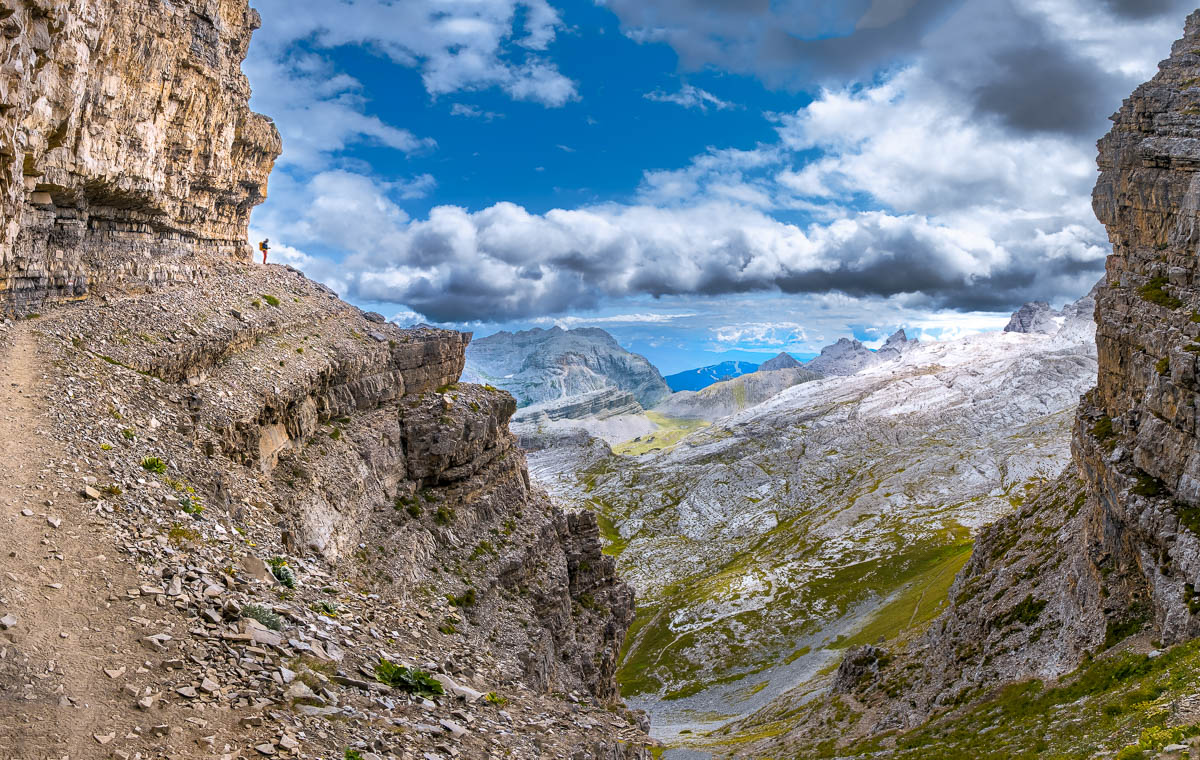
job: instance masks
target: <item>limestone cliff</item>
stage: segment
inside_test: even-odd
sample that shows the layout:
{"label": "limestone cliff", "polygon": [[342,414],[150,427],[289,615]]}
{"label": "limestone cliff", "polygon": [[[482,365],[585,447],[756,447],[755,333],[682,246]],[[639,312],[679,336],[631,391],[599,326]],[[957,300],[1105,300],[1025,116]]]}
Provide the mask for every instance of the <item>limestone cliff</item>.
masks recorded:
{"label": "limestone cliff", "polygon": [[193,281],[201,264],[212,257],[246,259],[246,229],[251,209],[265,197],[267,178],[281,145],[272,121],[248,110],[249,86],[240,66],[260,17],[242,0],[186,0],[166,4],[155,0],[91,1],[5,0],[0,3],[0,313],[35,311],[44,303],[82,298],[92,293],[142,287],[166,281]]}

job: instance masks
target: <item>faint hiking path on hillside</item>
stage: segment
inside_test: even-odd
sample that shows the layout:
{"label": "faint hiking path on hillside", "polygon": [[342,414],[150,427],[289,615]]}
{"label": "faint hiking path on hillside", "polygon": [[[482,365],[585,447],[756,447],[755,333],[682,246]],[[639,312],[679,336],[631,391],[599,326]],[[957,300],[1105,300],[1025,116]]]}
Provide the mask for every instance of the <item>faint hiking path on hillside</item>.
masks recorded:
{"label": "faint hiking path on hillside", "polygon": [[48,366],[39,349],[39,327],[49,320],[20,322],[0,333],[0,757],[56,760],[110,757],[114,748],[152,737],[154,725],[165,719],[137,709],[135,702],[142,695],[132,684],[152,654],[139,647],[130,616],[158,614],[125,600],[125,589],[139,584],[102,532],[105,522],[89,508],[95,504],[80,495],[87,482],[89,462],[73,459],[51,432],[50,403],[71,403],[71,398],[49,399]]}

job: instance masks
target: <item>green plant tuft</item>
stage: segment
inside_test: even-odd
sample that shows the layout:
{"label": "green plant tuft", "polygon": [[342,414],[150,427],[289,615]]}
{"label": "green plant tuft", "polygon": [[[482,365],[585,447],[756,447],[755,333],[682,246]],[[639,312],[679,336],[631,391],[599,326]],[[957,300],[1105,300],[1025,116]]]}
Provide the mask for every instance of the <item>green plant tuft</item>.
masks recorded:
{"label": "green plant tuft", "polygon": [[296,585],[296,577],[294,572],[288,564],[286,559],[282,557],[277,556],[270,559],[268,563],[272,573],[281,584],[287,588],[294,589]]}
{"label": "green plant tuft", "polygon": [[142,459],[140,464],[142,468],[152,473],[161,474],[165,473],[167,469],[167,465],[160,457],[148,456]]}
{"label": "green plant tuft", "polygon": [[441,683],[435,679],[427,672],[419,669],[396,665],[385,659],[381,659],[375,670],[377,681],[409,693],[424,697],[444,695],[444,690]]}
{"label": "green plant tuft", "polygon": [[1172,310],[1180,308],[1183,304],[1181,300],[1169,294],[1165,289],[1168,283],[1168,279],[1162,276],[1153,278],[1145,285],[1138,289],[1139,295],[1146,301]]}
{"label": "green plant tuft", "polygon": [[268,608],[257,603],[249,604],[242,608],[241,613],[242,617],[253,619],[270,629],[276,631],[282,630],[282,620],[280,616]]}
{"label": "green plant tuft", "polygon": [[456,607],[464,608],[473,606],[476,602],[476,593],[475,589],[470,587],[462,594],[457,596],[453,595],[447,595],[447,600]]}

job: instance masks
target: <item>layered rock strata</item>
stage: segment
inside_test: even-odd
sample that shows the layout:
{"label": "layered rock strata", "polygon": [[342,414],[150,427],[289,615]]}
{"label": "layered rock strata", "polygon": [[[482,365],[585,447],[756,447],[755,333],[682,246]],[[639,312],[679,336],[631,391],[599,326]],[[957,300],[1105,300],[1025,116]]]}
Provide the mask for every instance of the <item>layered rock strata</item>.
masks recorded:
{"label": "layered rock strata", "polygon": [[260,17],[242,0],[188,0],[173,3],[139,0],[116,2],[5,0],[0,5],[0,312],[28,313],[50,303],[84,298],[91,294],[149,287],[167,281],[193,282],[208,259],[247,259],[246,230],[251,209],[265,197],[267,178],[281,145],[272,121],[248,110],[249,86],[240,66]]}

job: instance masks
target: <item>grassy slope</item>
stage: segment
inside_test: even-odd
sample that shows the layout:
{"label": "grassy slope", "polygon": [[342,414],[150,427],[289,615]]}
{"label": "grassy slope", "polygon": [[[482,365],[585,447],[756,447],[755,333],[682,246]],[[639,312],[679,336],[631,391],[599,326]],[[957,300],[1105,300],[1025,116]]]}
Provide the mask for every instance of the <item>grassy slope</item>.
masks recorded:
{"label": "grassy slope", "polygon": [[628,456],[638,456],[655,450],[672,448],[688,435],[711,424],[703,420],[674,418],[651,411],[646,413],[647,417],[659,427],[654,432],[612,447],[615,454]]}

